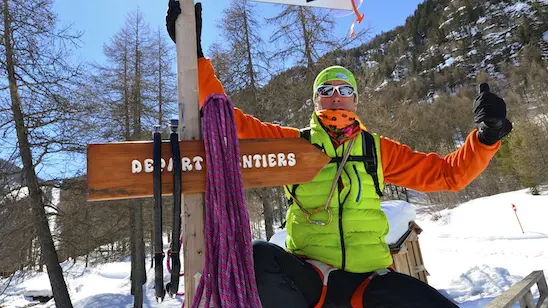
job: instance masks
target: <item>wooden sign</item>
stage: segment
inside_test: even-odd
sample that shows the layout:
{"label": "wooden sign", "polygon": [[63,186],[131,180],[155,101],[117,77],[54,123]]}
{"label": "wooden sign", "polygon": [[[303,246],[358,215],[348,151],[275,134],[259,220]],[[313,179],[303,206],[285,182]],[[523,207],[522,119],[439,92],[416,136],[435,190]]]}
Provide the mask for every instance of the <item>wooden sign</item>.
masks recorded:
{"label": "wooden sign", "polygon": [[[153,147],[151,141],[89,144],[87,153],[88,201],[151,197],[153,196]],[[307,141],[301,138],[289,139],[240,139],[240,163],[245,188],[276,186],[309,182],[330,161],[329,157]],[[183,194],[205,192],[206,186],[206,157],[203,141],[180,141],[182,169],[182,184]],[[173,185],[173,162],[171,156],[171,148],[169,142],[165,141],[162,145],[162,194],[171,196]]]}
{"label": "wooden sign", "polygon": [[345,10],[349,10],[349,11],[353,9],[352,2],[351,0],[253,0],[251,1],[261,2],[276,3],[280,4],[293,5],[305,6],[326,8],[335,9]]}

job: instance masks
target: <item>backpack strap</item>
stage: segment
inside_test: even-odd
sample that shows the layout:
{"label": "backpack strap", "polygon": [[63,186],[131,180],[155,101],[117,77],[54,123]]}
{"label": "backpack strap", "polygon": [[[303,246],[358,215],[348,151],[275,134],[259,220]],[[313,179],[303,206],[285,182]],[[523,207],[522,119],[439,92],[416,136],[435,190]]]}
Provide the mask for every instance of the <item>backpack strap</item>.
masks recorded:
{"label": "backpack strap", "polygon": [[304,128],[300,129],[300,137],[305,139],[306,140],[310,142],[311,138],[311,128],[309,127]]}
{"label": "backpack strap", "polygon": [[369,132],[363,130],[362,135],[362,142],[364,158],[364,165],[367,172],[372,178],[373,180],[377,195],[382,198],[383,194],[381,190],[380,187],[377,169],[377,161],[376,148],[374,138]]}

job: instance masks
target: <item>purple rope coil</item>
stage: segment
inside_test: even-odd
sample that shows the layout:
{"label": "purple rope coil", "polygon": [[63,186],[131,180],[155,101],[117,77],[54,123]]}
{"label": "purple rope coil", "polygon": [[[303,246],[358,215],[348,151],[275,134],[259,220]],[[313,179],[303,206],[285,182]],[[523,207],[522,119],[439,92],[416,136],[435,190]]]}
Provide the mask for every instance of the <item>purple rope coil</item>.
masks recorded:
{"label": "purple rope coil", "polygon": [[205,251],[204,270],[193,301],[192,308],[198,308],[205,290],[205,307],[235,307],[247,308],[252,307],[262,307],[259,297],[255,279],[249,218],[246,206],[241,170],[239,164],[240,160],[239,145],[235,123],[233,106],[231,101],[224,95],[215,94],[208,97],[204,106],[202,124],[206,154],[207,170],[206,193],[205,236]]}

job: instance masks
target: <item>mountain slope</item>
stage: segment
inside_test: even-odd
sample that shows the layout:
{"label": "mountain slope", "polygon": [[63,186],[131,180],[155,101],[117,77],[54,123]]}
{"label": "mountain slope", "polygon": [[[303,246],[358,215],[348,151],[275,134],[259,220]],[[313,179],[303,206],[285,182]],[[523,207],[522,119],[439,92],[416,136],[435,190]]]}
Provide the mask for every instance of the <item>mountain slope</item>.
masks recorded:
{"label": "mountain slope", "polygon": [[491,1],[465,0],[428,0],[419,5],[413,16],[408,17],[405,24],[393,30],[377,36],[368,43],[349,51],[336,51],[327,55],[323,60],[327,62],[334,58],[341,64],[348,66],[369,78],[371,82],[366,82],[370,89],[379,90],[389,82],[401,83],[414,74],[425,77],[435,85],[434,74],[451,74],[455,76],[449,85],[442,85],[450,87],[467,80],[472,80],[483,70],[493,76],[498,76],[504,63],[519,65],[519,58],[526,45],[539,50],[540,56],[548,58],[548,41],[545,34],[548,29],[548,0],[507,0]]}

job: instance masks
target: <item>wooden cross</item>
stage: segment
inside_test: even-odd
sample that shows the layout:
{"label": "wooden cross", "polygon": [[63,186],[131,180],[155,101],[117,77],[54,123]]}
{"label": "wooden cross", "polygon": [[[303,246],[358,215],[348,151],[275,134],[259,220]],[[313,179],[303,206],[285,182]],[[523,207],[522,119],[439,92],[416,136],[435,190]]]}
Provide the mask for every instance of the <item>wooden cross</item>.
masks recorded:
{"label": "wooden cross", "polygon": [[[176,41],[185,43],[176,45],[177,59],[178,92],[179,130],[182,168],[183,212],[183,242],[185,299],[185,307],[191,307],[198,281],[199,273],[203,271],[204,249],[204,194],[206,187],[206,167],[204,144],[202,140],[198,96],[198,75],[196,54],[195,13],[193,0],[180,0],[181,14],[176,22]],[[87,151],[88,201],[151,197],[153,195],[152,156],[153,150],[152,141],[138,141],[102,144],[89,144]],[[328,156],[302,138],[292,139],[248,139],[240,140],[241,168],[245,188],[276,186],[309,182],[331,160]],[[351,10],[351,1],[329,0],[256,0],[256,1],[336,8]],[[162,190],[164,194],[172,194],[172,175],[173,161],[168,154],[162,156]],[[169,145],[167,141],[163,146],[162,153],[170,153]]]}

